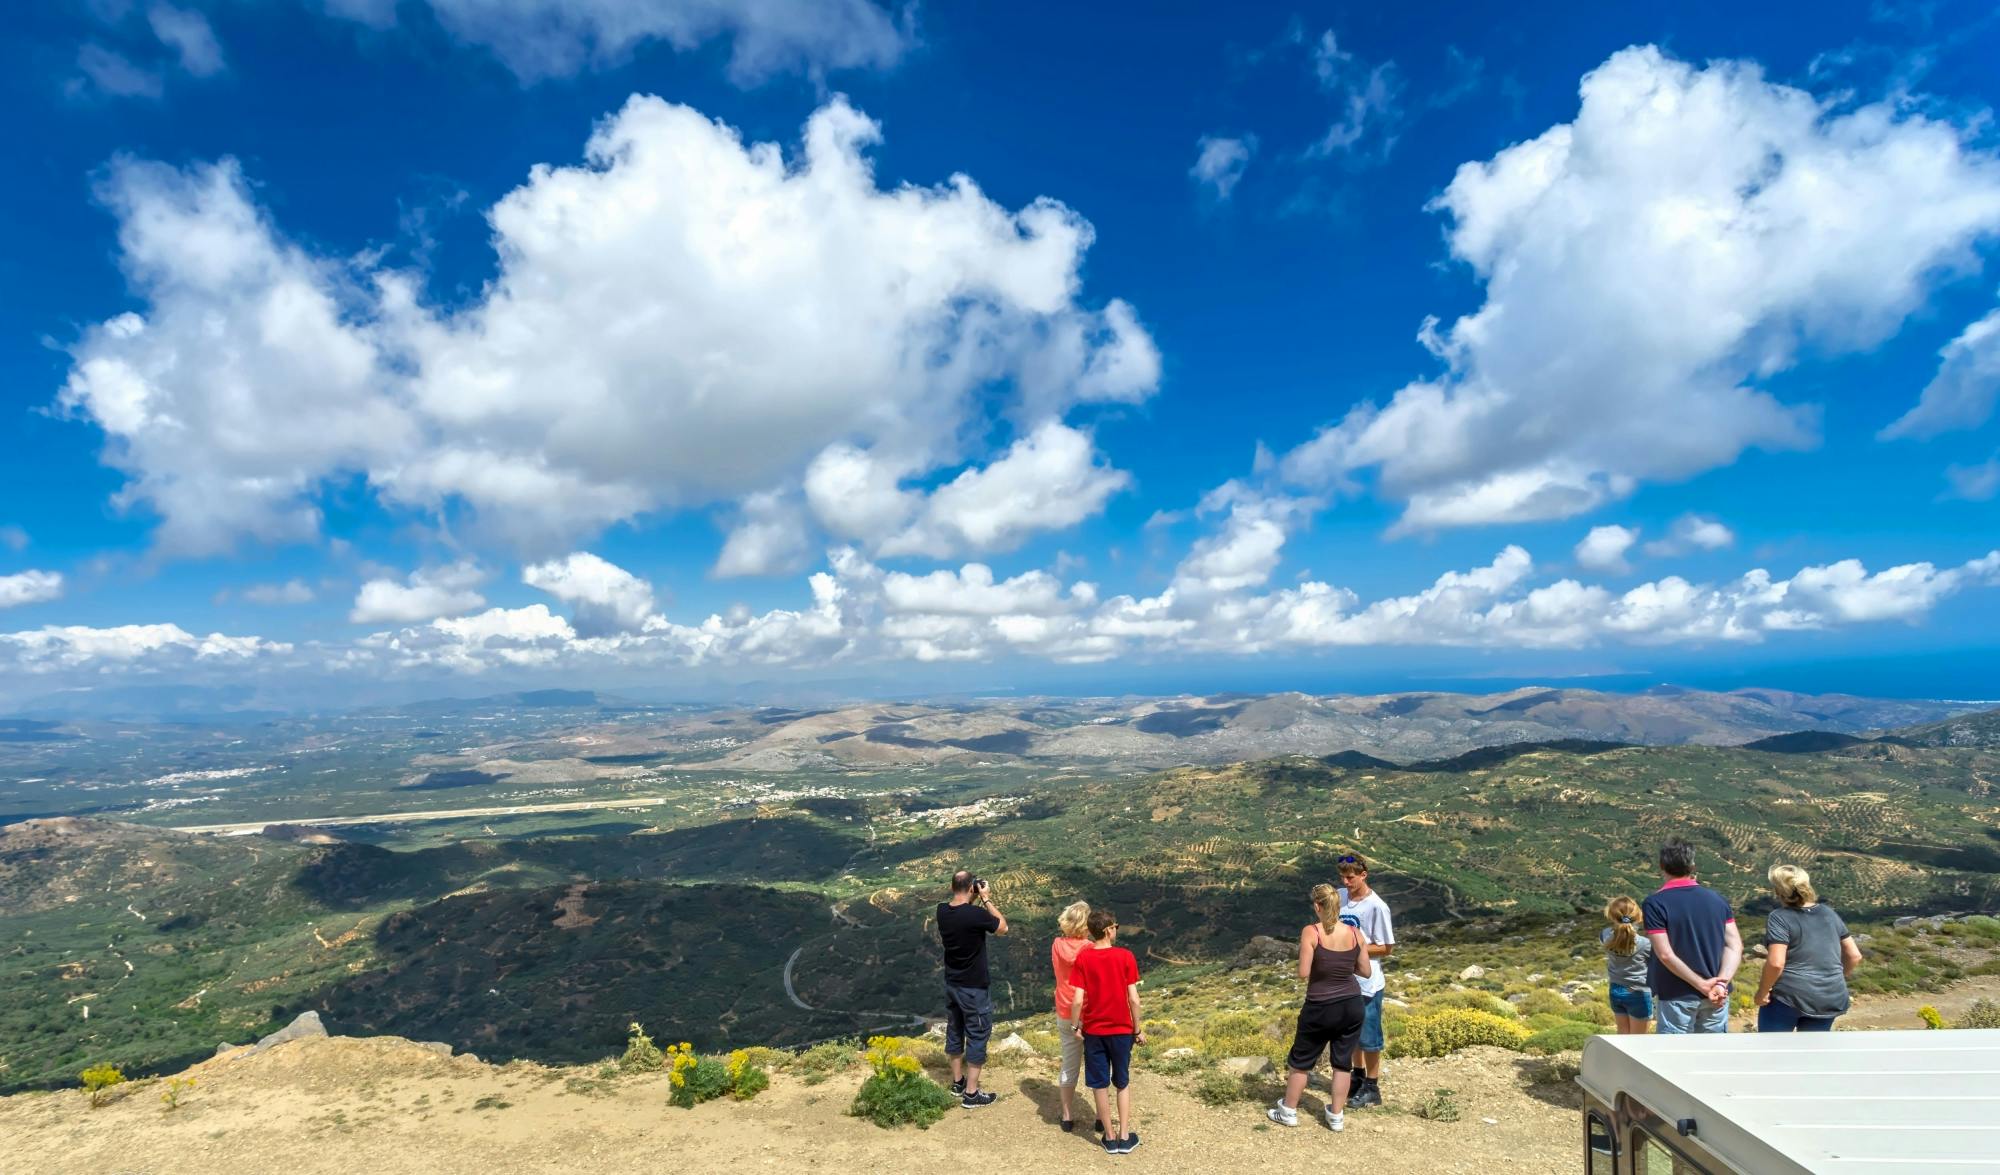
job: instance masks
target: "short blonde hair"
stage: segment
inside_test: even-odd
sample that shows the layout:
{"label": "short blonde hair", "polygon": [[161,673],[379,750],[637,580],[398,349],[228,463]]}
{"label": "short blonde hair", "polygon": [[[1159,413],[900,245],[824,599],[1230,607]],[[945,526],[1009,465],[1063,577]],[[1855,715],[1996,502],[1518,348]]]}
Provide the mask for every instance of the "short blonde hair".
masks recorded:
{"label": "short blonde hair", "polygon": [[1091,909],[1087,902],[1079,900],[1064,908],[1058,915],[1058,925],[1063,937],[1080,938],[1087,936],[1087,924]]}
{"label": "short blonde hair", "polygon": [[1810,881],[1807,871],[1797,866],[1781,864],[1772,867],[1768,872],[1767,876],[1777,898],[1784,906],[1796,908],[1812,905],[1818,901],[1818,896]]}

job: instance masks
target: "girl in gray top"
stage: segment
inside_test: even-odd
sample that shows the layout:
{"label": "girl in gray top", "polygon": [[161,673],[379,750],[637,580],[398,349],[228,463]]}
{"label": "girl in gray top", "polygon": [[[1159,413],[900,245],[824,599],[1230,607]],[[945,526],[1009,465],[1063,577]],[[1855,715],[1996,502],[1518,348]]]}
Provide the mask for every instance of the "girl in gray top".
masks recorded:
{"label": "girl in gray top", "polygon": [[1759,1032],[1831,1031],[1834,1019],[1850,1008],[1847,981],[1863,958],[1839,913],[1819,901],[1805,869],[1780,864],[1769,871],[1768,878],[1781,905],[1768,917],[1766,933],[1767,956],[1756,996]]}
{"label": "girl in gray top", "polygon": [[1643,1034],[1648,1031],[1653,1013],[1653,998],[1649,986],[1648,963],[1652,955],[1652,941],[1642,930],[1642,911],[1637,901],[1628,896],[1619,896],[1607,904],[1604,915],[1610,925],[1599,935],[1605,949],[1610,1002],[1619,1034]]}

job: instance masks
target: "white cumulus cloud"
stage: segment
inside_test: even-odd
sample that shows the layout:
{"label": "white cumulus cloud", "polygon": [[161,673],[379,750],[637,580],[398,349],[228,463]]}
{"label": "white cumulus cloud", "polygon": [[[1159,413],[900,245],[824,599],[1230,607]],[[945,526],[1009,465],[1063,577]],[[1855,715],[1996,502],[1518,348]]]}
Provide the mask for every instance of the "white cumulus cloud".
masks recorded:
{"label": "white cumulus cloud", "polygon": [[589,552],[576,552],[562,559],[531,565],[523,570],[523,582],[573,606],[573,624],[579,633],[590,636],[639,630],[654,614],[654,594],[650,583]]}
{"label": "white cumulus cloud", "polygon": [[484,597],[475,589],[487,576],[471,562],[460,562],[451,565],[417,570],[402,582],[386,577],[370,579],[361,586],[349,615],[350,622],[360,624],[411,622],[468,612],[485,604]]}
{"label": "white cumulus cloud", "polygon": [[1639,538],[1639,529],[1613,525],[1593,527],[1575,547],[1574,556],[1578,564],[1586,569],[1622,575],[1631,569],[1625,555]]}
{"label": "white cumulus cloud", "polygon": [[29,570],[0,577],[0,608],[5,608],[52,601],[63,596],[64,578],[60,573],[41,570]]}
{"label": "white cumulus cloud", "polygon": [[1732,529],[1716,518],[1690,513],[1678,517],[1671,526],[1667,537],[1645,544],[1645,550],[1651,556],[1675,556],[1694,550],[1714,551],[1732,546],[1736,539]]}
{"label": "white cumulus cloud", "polygon": [[[1079,270],[1092,228],[1053,199],[1005,210],[962,174],[937,187],[878,186],[867,153],[880,128],[838,98],[812,115],[795,158],[681,106],[637,96],[595,129],[582,166],[540,167],[489,212],[500,269],[474,303],[448,311],[428,307],[416,275],[314,254],[288,241],[256,204],[235,162],[179,169],[128,160],[112,166],[99,195],[120,220],[121,263],[145,307],[90,328],[76,345],[61,404],[106,431],[106,459],[129,475],[119,502],[160,516],[159,543],[172,553],[216,553],[240,539],[301,540],[317,530],[317,496],[331,480],[359,474],[387,504],[431,512],[468,507],[475,524],[536,555],[562,552],[609,523],[648,513],[735,501],[758,530],[724,562],[739,569],[768,564],[787,541],[774,504],[797,493],[808,464],[827,451],[865,453],[895,484],[984,457],[966,438],[991,434],[995,411],[1011,422],[1015,445],[986,473],[966,473],[934,514],[912,512],[927,550],[987,535],[1002,546],[1065,511],[1047,502],[1017,520],[983,508],[981,487],[1032,459],[1072,458],[1078,433],[1060,420],[1075,405],[1141,401],[1159,381],[1159,354],[1131,307],[1115,299],[1096,310],[1078,301]],[[1071,462],[1069,489],[1100,505],[1118,476]]]}
{"label": "white cumulus cloud", "polygon": [[1364,403],[1285,458],[1283,471],[1298,484],[1351,490],[1369,472],[1379,492],[1406,503],[1399,531],[1568,517],[1629,493],[1642,481],[1678,480],[1733,461],[1747,448],[1796,449],[1817,443],[1817,414],[1810,406],[1785,404],[1755,384],[1796,364],[1803,347],[1827,355],[1869,347],[1895,331],[1942,277],[1977,265],[1976,245],[2000,229],[2000,163],[1963,128],[1890,101],[1848,109],[1765,79],[1755,64],[1725,61],[1695,68],[1648,47],[1620,51],[1583,79],[1576,119],[1461,169],[1432,206],[1450,216],[1450,251],[1485,282],[1485,304],[1447,327],[1427,321],[1419,338],[1446,366],[1444,375],[1411,383],[1384,404]]}

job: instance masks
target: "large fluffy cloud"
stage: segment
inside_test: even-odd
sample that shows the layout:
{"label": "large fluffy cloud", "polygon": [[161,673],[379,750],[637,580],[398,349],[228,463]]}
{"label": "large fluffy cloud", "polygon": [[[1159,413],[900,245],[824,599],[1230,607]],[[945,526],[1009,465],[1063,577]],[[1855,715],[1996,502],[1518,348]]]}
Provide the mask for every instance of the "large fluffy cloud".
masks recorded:
{"label": "large fluffy cloud", "polygon": [[1355,475],[1371,471],[1381,491],[1406,503],[1402,530],[1567,517],[1628,493],[1641,481],[1680,479],[1732,461],[1748,447],[1799,448],[1816,442],[1815,410],[1782,402],[1755,383],[1794,364],[1807,345],[1821,355],[1868,347],[1895,330],[1942,275],[1975,265],[1974,244],[2000,229],[2000,164],[1961,128],[1888,102],[1848,109],[1765,79],[1754,63],[1722,62],[1698,68],[1644,47],[1621,51],[1584,78],[1576,120],[1461,169],[1433,206],[1450,217],[1450,250],[1485,282],[1485,304],[1443,330],[1428,322],[1419,337],[1446,364],[1446,374],[1406,385],[1386,404],[1363,404],[1286,458],[1284,471],[1299,484],[1347,488]]}
{"label": "large fluffy cloud", "polygon": [[78,341],[62,404],[107,432],[107,458],[131,476],[121,500],[159,513],[163,546],[210,553],[245,535],[275,541],[314,532],[317,494],[332,480],[359,473],[390,503],[441,512],[463,507],[528,551],[557,552],[608,523],[650,511],[740,500],[747,517],[769,519],[757,495],[794,495],[808,462],[827,452],[864,454],[891,486],[983,456],[966,438],[990,434],[993,405],[1013,424],[1019,442],[990,469],[965,473],[909,519],[912,550],[1017,542],[1026,529],[1075,521],[1079,510],[1048,502],[1012,518],[986,502],[1005,476],[1036,461],[1063,463],[1073,501],[1094,510],[1123,479],[1099,467],[1061,416],[1079,403],[1136,401],[1150,394],[1160,375],[1157,351],[1130,307],[1115,300],[1096,310],[1078,301],[1079,267],[1093,231],[1080,216],[1050,199],[1010,212],[961,174],[940,187],[880,187],[866,155],[880,128],[838,98],[811,116],[796,158],[681,106],[637,96],[594,131],[581,166],[539,168],[489,213],[500,269],[477,300],[451,312],[427,306],[418,276],[316,255],[288,241],[258,208],[233,161],[185,170],[127,160],[110,168],[100,194],[119,219],[123,266],[147,308],[100,324]]}

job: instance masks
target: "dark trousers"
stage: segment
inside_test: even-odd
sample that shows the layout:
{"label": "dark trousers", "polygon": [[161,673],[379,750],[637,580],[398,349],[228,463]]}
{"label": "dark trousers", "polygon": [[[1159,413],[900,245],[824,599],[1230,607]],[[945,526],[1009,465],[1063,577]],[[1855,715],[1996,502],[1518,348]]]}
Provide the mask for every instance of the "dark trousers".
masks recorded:
{"label": "dark trousers", "polygon": [[1824,1032],[1833,1030],[1835,1017],[1816,1017],[1804,1015],[1774,996],[1765,1006],[1758,1009],[1757,1028],[1758,1033],[1773,1032]]}

